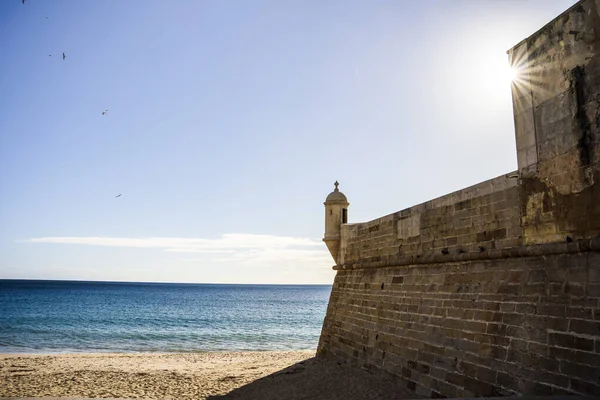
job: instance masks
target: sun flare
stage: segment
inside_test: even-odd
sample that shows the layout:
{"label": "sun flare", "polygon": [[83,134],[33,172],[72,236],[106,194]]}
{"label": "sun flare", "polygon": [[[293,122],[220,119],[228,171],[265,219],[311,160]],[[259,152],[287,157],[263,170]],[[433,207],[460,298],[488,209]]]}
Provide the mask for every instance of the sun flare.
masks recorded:
{"label": "sun flare", "polygon": [[504,74],[505,75],[505,79],[509,82],[513,82],[517,80],[519,76],[519,71],[516,67],[506,66]]}

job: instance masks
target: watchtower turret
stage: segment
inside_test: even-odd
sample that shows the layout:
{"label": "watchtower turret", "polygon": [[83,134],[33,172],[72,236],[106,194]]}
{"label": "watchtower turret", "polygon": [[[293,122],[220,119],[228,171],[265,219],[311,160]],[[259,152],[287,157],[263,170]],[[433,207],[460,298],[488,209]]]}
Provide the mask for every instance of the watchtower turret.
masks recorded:
{"label": "watchtower turret", "polygon": [[339,253],[341,238],[341,225],[347,223],[348,219],[348,209],[349,203],[345,195],[338,189],[339,184],[336,180],[334,184],[335,188],[327,197],[324,203],[325,207],[325,234],[323,239],[336,263],[338,262]]}

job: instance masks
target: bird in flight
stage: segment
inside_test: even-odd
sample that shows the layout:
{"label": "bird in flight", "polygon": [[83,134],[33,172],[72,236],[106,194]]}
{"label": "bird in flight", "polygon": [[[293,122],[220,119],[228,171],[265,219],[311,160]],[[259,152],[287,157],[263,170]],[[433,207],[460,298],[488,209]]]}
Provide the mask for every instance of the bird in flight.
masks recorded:
{"label": "bird in flight", "polygon": [[22,4],[25,4],[25,0],[22,0]]}
{"label": "bird in flight", "polygon": [[66,56],[64,52],[62,54],[62,59],[65,60],[66,58]]}
{"label": "bird in flight", "polygon": [[118,194],[118,195],[114,197],[117,198],[121,196],[122,196],[122,194]]}
{"label": "bird in flight", "polygon": [[106,115],[108,111],[108,109],[105,109],[102,113],[102,115]]}

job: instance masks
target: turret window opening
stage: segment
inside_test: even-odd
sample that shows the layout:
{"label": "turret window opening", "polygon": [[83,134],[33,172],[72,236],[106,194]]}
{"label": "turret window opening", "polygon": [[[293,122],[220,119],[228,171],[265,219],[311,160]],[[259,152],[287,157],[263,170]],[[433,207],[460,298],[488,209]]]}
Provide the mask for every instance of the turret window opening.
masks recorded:
{"label": "turret window opening", "polygon": [[332,215],[332,210],[330,208],[329,212],[330,210],[330,215]]}
{"label": "turret window opening", "polygon": [[342,209],[342,223],[347,223],[347,209],[343,208],[345,209]]}

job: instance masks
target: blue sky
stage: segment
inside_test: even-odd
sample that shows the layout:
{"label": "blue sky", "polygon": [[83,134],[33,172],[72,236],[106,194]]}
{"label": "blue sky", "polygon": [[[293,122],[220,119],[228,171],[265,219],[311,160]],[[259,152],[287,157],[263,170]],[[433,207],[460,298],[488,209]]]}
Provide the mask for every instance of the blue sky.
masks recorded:
{"label": "blue sky", "polygon": [[516,169],[510,82],[505,78],[506,51],[573,4],[574,0],[338,1],[205,1],[25,0],[2,0],[0,10],[0,278],[239,283],[331,283],[333,262],[321,239],[324,229],[323,201],[337,179],[350,202],[349,222],[367,221]]}

